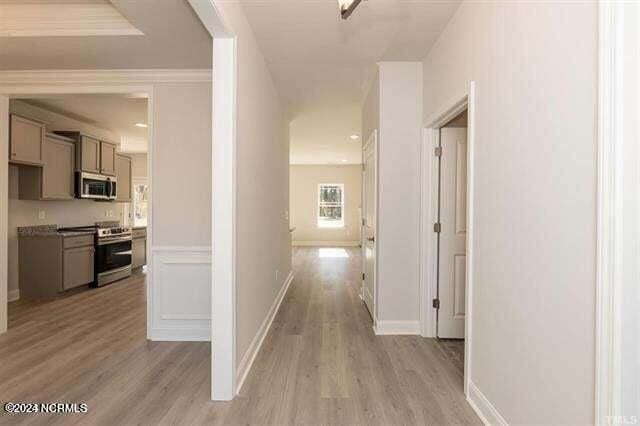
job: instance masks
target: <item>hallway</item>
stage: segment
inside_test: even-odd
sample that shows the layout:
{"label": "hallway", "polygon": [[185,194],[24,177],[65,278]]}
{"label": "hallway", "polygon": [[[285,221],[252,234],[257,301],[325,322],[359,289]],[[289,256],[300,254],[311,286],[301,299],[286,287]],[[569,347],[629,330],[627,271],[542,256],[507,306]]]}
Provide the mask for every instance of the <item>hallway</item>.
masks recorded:
{"label": "hallway", "polygon": [[370,317],[359,297],[360,253],[358,248],[298,248],[294,260],[295,277],[239,396],[230,404],[215,403],[208,419],[228,424],[481,424],[464,397],[462,372],[454,361],[449,360],[444,349],[433,340],[414,336],[374,336]]}

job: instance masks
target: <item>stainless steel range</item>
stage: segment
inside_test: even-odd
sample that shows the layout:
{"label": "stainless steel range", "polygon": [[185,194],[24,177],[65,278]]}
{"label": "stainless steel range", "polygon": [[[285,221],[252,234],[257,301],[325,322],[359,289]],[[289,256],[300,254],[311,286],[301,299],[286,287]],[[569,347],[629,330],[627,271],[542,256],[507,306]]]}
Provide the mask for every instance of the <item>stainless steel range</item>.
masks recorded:
{"label": "stainless steel range", "polygon": [[98,228],[96,236],[96,242],[95,265],[96,275],[95,286],[101,286],[121,279],[131,275],[132,267],[132,235],[131,228],[125,227],[114,227],[110,228]]}
{"label": "stainless steel range", "polygon": [[95,247],[94,270],[95,278],[92,286],[99,287],[127,277],[131,275],[132,267],[132,233],[130,227],[97,225],[95,226],[64,228],[60,230],[69,232],[78,231],[95,231]]}

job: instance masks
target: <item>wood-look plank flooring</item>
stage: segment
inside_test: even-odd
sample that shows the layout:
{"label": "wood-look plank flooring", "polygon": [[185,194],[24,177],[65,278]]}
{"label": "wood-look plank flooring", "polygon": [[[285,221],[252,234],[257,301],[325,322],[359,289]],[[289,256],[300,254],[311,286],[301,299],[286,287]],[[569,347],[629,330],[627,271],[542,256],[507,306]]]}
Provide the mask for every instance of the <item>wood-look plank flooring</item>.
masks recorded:
{"label": "wood-look plank flooring", "polygon": [[134,277],[124,282],[42,303],[17,302],[10,304],[9,332],[0,337],[0,401],[85,402],[90,406],[88,414],[12,416],[0,412],[0,424],[94,425],[173,424],[481,424],[464,399],[461,365],[443,343],[414,336],[374,336],[368,313],[359,298],[360,251],[345,248],[346,257],[323,257],[317,248],[298,249],[295,256],[295,277],[239,396],[230,403],[210,402],[210,348],[208,343],[182,342],[148,342],[146,338],[144,277]]}

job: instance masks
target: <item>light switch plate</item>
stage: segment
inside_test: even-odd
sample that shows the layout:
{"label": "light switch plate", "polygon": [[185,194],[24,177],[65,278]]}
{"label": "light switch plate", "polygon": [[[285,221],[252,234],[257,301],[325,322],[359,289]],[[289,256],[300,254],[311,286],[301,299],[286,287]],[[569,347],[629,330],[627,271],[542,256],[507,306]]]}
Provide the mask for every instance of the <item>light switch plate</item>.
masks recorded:
{"label": "light switch plate", "polygon": [[38,215],[39,219],[44,220],[46,217],[46,212],[43,210],[39,210]]}

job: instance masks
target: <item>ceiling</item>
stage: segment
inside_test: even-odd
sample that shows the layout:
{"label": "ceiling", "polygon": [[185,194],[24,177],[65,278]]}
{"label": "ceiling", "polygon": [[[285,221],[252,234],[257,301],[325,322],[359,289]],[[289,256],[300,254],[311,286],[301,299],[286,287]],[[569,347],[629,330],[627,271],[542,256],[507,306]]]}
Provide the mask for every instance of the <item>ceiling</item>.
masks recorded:
{"label": "ceiling", "polygon": [[347,21],[340,19],[337,0],[240,0],[271,71],[277,87],[287,102],[293,119],[291,129],[291,162],[297,164],[346,163],[361,163],[360,143],[351,141],[349,135],[360,132],[360,107],[366,89],[375,74],[376,63],[382,61],[419,61],[423,59],[459,6],[461,0],[364,0]]}
{"label": "ceiling", "polygon": [[73,95],[49,95],[45,97],[31,98],[24,100],[29,103],[103,129],[108,130],[120,136],[120,150],[127,152],[147,152],[147,129],[134,126],[136,123],[147,124],[147,99],[130,95],[120,94],[75,94]]}
{"label": "ceiling", "polygon": [[361,146],[360,139],[352,140],[351,135],[360,135],[360,109],[357,104],[347,103],[331,105],[320,104],[316,106],[308,106],[297,114],[290,124],[290,164],[361,164]]}
{"label": "ceiling", "polygon": [[[212,53],[211,38],[186,0],[113,0],[109,2],[136,28],[145,35],[37,37],[0,37],[0,70],[49,69],[133,69],[166,68],[183,69],[211,67]],[[16,3],[57,4],[79,3],[88,4],[105,2],[103,0],[0,0],[0,4]]]}

